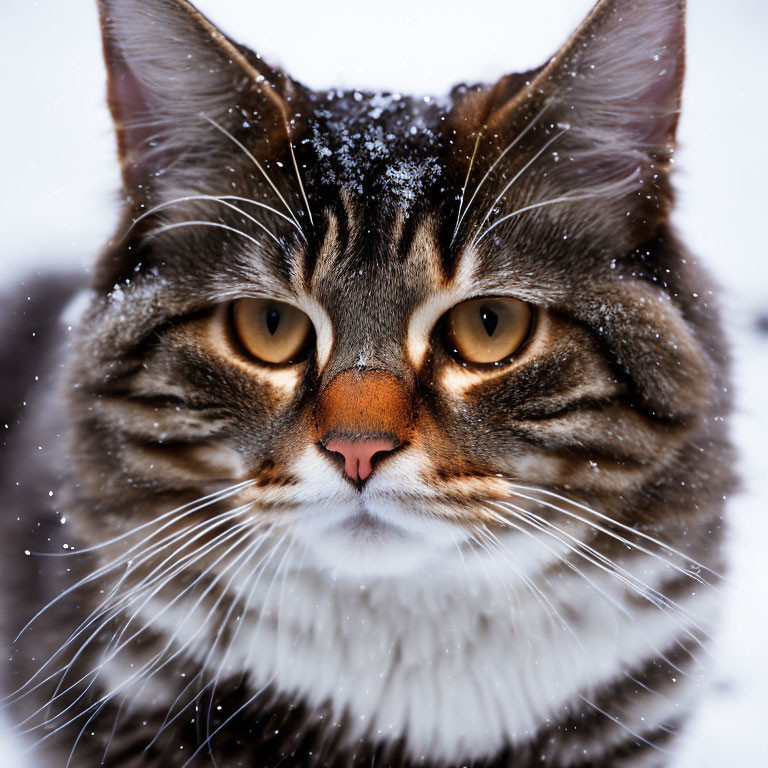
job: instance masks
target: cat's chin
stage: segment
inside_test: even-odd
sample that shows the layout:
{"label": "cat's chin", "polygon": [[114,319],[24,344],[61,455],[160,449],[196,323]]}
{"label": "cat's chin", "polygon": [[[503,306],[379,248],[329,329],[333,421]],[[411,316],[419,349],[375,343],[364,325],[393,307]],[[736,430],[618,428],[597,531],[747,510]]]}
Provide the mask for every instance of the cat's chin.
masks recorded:
{"label": "cat's chin", "polygon": [[308,546],[308,560],[311,565],[338,578],[367,579],[411,574],[428,569],[438,560],[443,559],[451,546],[455,548],[455,539],[437,530],[438,526],[433,523],[432,530],[424,530],[422,525],[405,525],[369,510],[362,505],[357,509],[334,520],[319,530],[304,531],[300,536]]}

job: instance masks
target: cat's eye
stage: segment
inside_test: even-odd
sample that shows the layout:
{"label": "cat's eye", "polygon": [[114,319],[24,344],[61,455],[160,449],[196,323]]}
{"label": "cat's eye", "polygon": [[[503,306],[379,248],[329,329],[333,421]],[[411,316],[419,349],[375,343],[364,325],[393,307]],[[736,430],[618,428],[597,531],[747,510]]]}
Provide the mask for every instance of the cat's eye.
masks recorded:
{"label": "cat's eye", "polygon": [[296,362],[303,358],[308,349],[313,328],[310,319],[304,312],[289,304],[273,300],[248,298],[235,301],[232,310],[232,322],[235,333],[240,344],[254,357],[263,362],[274,364],[282,364]]}
{"label": "cat's eye", "polygon": [[482,298],[467,301],[452,308],[446,315],[446,339],[449,346],[459,358],[469,362],[483,364],[499,362],[510,356],[523,344],[529,333],[532,322],[532,313],[529,305],[519,300],[510,298]]}

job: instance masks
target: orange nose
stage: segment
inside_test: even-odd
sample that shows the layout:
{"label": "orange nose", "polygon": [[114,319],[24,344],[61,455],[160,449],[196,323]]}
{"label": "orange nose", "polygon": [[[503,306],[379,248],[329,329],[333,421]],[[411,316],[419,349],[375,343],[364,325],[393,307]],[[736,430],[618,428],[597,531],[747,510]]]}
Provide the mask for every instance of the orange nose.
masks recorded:
{"label": "orange nose", "polygon": [[316,414],[317,439],[327,451],[341,454],[345,461],[345,473],[355,482],[365,481],[372,472],[372,458],[377,454],[391,452],[409,439],[413,418],[412,397],[406,385],[394,375],[385,370],[371,370],[367,371],[349,370],[338,374],[324,390],[318,402]]}

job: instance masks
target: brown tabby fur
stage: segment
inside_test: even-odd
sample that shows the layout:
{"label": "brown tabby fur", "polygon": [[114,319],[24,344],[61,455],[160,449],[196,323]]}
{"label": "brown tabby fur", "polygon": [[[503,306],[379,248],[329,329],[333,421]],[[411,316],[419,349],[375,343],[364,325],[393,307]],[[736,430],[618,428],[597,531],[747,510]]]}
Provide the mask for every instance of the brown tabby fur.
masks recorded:
{"label": "brown tabby fur", "polygon": [[[107,621],[89,642],[63,643],[102,601],[123,571],[108,573],[55,601],[16,642],[15,634],[42,606],[120,553],[98,549],[71,557],[23,556],[24,549],[61,553],[63,544],[82,550],[129,533],[182,505],[246,480],[250,485],[172,525],[171,534],[250,502],[262,522],[300,525],[304,499],[297,459],[331,429],[390,429],[404,448],[379,461],[382,473],[395,455],[423,457],[406,497],[424,519],[508,532],[490,505],[510,499],[510,483],[560,494],[611,517],[599,527],[569,518],[568,533],[610,562],[630,564],[643,557],[641,547],[673,557],[644,536],[661,540],[685,556],[656,589],[673,603],[696,587],[710,596],[719,568],[723,499],[733,484],[724,418],[729,410],[725,356],[711,286],[668,223],[673,197],[670,179],[682,76],[683,4],[677,0],[602,0],[558,55],[534,72],[504,77],[495,86],[458,86],[446,103],[363,93],[311,92],[222,35],[184,0],[100,0],[112,107],[127,194],[119,232],[100,259],[80,326],[70,332],[54,322],[67,293],[43,283],[9,310],[3,362],[29,359],[29,371],[50,371],[19,406],[24,370],[4,382],[3,415],[10,427],[3,454],[5,638],[12,652],[4,675],[13,717],[41,743],[35,765],[64,765],[74,746],[72,765],[132,765],[316,766],[625,766],[665,765],[688,703],[672,719],[638,721],[636,715],[657,696],[675,697],[672,675],[692,673],[704,633],[684,626],[671,647],[660,648],[584,701],[576,696],[527,736],[479,759],[415,758],[404,734],[348,742],[354,712],[334,716],[240,670],[209,688],[211,673],[197,655],[180,657],[160,670],[153,703],[137,709],[98,678],[80,700],[91,669],[125,623],[119,615]],[[521,351],[499,366],[463,366],[445,345],[440,317],[471,283],[471,295],[511,295],[534,306],[534,328]],[[232,343],[228,306],[248,295],[276,298],[315,312],[316,352],[296,365],[271,368],[257,363]],[[620,88],[631,67],[604,72],[625,23],[644,30],[634,8],[648,15],[649,47],[633,90]],[[226,593],[211,544],[222,529],[213,527],[196,541],[202,555],[160,594],[167,601],[206,571],[207,606]],[[166,629],[151,626],[127,646],[125,663],[139,668],[165,646]],[[21,686],[53,655],[46,674],[73,659],[64,685]],[[543,586],[575,564],[589,572],[598,566],[573,550],[538,578]],[[649,616],[660,610],[655,598],[627,589],[627,600]],[[159,561],[150,559],[129,572],[123,588],[140,585]],[[546,521],[559,520],[541,497],[517,502]],[[434,300],[439,306],[421,334],[415,318]],[[40,329],[35,351],[29,348],[29,328]],[[223,621],[224,645],[237,632]]]}

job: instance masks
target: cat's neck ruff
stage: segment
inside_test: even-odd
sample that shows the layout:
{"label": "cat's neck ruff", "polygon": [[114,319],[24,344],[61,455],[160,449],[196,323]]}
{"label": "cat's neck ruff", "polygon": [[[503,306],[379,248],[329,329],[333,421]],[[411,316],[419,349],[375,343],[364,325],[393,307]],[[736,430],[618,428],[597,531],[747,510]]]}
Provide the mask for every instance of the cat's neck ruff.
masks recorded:
{"label": "cat's neck ruff", "polygon": [[[382,743],[402,739],[411,759],[470,760],[491,756],[508,745],[529,741],[543,723],[555,722],[569,703],[588,699],[606,685],[672,645],[685,626],[680,617],[631,598],[617,579],[602,573],[554,575],[550,581],[535,573],[523,574],[512,560],[481,551],[432,561],[424,571],[397,576],[358,579],[306,565],[309,559],[299,546],[292,548],[292,562],[267,568],[249,596],[250,608],[226,646],[209,658],[208,669],[223,678],[247,673],[253,693],[268,686],[287,701],[304,704],[309,712],[331,712],[336,724],[344,722],[349,745],[361,739]],[[171,609],[159,604],[147,608],[153,627],[170,634],[187,618],[188,605]],[[651,586],[662,581],[667,569],[648,556],[634,564]],[[207,654],[214,634],[201,634],[194,655],[202,660]],[[115,685],[130,671],[113,666],[105,670]],[[659,695],[654,706],[666,711],[681,702]],[[164,689],[149,685],[144,692],[156,704]],[[706,605],[692,603],[696,621],[705,622]],[[676,682],[679,689],[692,683],[691,676]],[[647,700],[641,716],[649,716]]]}

